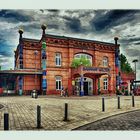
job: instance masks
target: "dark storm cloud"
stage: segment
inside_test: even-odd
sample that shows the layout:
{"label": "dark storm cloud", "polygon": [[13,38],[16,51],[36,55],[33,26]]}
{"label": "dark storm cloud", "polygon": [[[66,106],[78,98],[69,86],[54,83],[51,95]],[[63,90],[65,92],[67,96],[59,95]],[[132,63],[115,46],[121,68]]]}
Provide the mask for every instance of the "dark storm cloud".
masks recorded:
{"label": "dark storm cloud", "polygon": [[134,37],[132,38],[128,38],[120,39],[120,43],[124,44],[135,45],[139,45],[140,44],[139,40],[140,42],[140,37]]}
{"label": "dark storm cloud", "polygon": [[132,42],[140,41],[140,37],[136,37],[134,38],[130,38],[122,39],[123,42],[129,42],[127,41]]}
{"label": "dark storm cloud", "polygon": [[47,27],[51,29],[53,28],[54,29],[58,29],[59,27],[59,25],[55,24],[48,24]]}
{"label": "dark storm cloud", "polygon": [[128,50],[127,48],[127,52],[129,56],[129,57],[133,57],[140,56],[140,50],[131,48],[129,48]]}
{"label": "dark storm cloud", "polygon": [[0,55],[8,57],[14,56],[13,55],[11,52],[11,48],[13,48],[12,44],[10,45],[6,43],[8,42],[4,41],[2,42],[0,42]]}
{"label": "dark storm cloud", "polygon": [[36,24],[28,24],[28,26],[26,25],[22,25],[21,28],[24,28],[22,29],[26,32],[32,32],[36,29],[37,30],[41,29],[41,25],[38,23],[34,23]]}
{"label": "dark storm cloud", "polygon": [[101,10],[102,11],[98,10],[100,11],[95,11],[95,16],[91,22],[91,26],[92,26],[94,30],[95,27],[95,30],[101,32],[99,31],[107,30],[114,26],[122,24],[126,22],[128,22],[134,19],[134,14],[138,12],[137,10],[110,10],[106,12]]}
{"label": "dark storm cloud", "polygon": [[51,9],[47,10],[47,11],[55,13],[57,13],[61,10],[54,9]]}
{"label": "dark storm cloud", "polygon": [[76,33],[80,33],[84,31],[85,30],[81,27],[81,23],[79,19],[74,17],[74,18],[69,17],[65,16],[63,17],[65,20],[65,24],[66,26],[71,32]]}
{"label": "dark storm cloud", "polygon": [[134,45],[140,45],[140,42],[136,42],[138,43],[134,43]]}
{"label": "dark storm cloud", "polygon": [[68,10],[64,11],[69,15],[69,17],[73,15],[74,14],[76,14],[77,18],[79,18],[79,19],[83,17],[90,17],[92,16],[90,15],[95,13],[95,10],[84,10],[80,9],[82,10]]}
{"label": "dark storm cloud", "polygon": [[3,50],[0,45],[0,55],[4,56],[5,57],[12,57],[13,55],[11,52],[7,51],[7,48],[3,48]]}
{"label": "dark storm cloud", "polygon": [[10,20],[10,22],[18,22],[16,21],[25,22],[33,20],[32,19],[32,17],[25,15],[21,14],[21,10],[19,13],[18,10],[1,10],[0,13],[0,17],[5,18],[5,20],[11,19]]}

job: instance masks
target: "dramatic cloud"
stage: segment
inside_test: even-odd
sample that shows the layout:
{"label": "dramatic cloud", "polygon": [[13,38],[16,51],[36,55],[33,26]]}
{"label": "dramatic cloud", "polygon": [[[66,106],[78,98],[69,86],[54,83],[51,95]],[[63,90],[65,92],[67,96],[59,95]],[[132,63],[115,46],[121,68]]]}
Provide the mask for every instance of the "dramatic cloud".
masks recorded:
{"label": "dramatic cloud", "polygon": [[41,37],[42,31],[40,27],[42,23],[47,24],[47,29],[46,33],[51,34],[68,36],[88,39],[114,43],[114,35],[119,37],[118,41],[121,46],[121,52],[125,54],[130,64],[134,69],[134,65],[132,62],[133,59],[138,59],[139,61],[137,65],[138,72],[137,75],[140,79],[140,25],[140,10],[66,10],[48,9],[50,10],[44,9],[39,9],[37,10],[0,10],[0,65],[2,65],[2,69],[8,69],[14,66],[14,51],[18,44],[18,40],[19,36],[18,31],[19,28],[23,28],[24,32],[23,37],[30,38],[40,39]]}

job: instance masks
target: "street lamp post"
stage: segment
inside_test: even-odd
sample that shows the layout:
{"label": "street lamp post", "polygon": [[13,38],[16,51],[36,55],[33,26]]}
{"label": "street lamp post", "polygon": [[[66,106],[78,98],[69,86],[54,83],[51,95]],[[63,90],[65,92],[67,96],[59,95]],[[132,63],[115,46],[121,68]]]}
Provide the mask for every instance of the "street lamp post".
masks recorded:
{"label": "street lamp post", "polygon": [[135,84],[134,88],[136,91],[136,64],[138,61],[139,60],[135,59],[132,61],[135,65]]}
{"label": "street lamp post", "polygon": [[[34,52],[35,58],[35,73],[36,71],[37,67],[36,66],[36,57],[38,53],[38,51],[36,49]],[[35,90],[37,90],[36,83],[36,77],[37,79],[36,75],[37,77],[36,72],[35,75]]]}

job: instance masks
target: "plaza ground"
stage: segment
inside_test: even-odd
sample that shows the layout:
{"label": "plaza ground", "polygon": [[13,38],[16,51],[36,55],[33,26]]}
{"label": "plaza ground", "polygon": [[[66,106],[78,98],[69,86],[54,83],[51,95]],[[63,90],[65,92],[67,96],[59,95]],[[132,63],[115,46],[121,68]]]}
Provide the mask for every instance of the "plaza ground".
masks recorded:
{"label": "plaza ground", "polygon": [[99,130],[97,131],[102,130],[100,131],[107,130],[140,130],[140,119],[139,121],[140,115],[140,110],[135,110],[137,111],[132,111],[116,115],[108,117],[104,119],[88,124],[75,129],[76,130]]}
{"label": "plaza ground", "polygon": [[[0,111],[0,130],[3,130],[4,122],[4,113],[9,113],[9,126],[10,130],[66,130],[71,130],[89,123],[108,117],[113,115],[122,113],[130,111],[139,110],[140,108],[140,97],[138,96],[135,97],[135,107],[132,107],[132,97],[130,96],[122,96],[120,97],[121,105],[121,109],[117,109],[117,97],[115,96],[105,96],[105,112],[102,112],[102,96],[92,96],[74,97],[70,97],[48,96],[39,96],[39,98],[35,99],[30,96],[7,96],[5,97],[0,97],[0,103],[4,106]],[[36,127],[37,122],[36,124],[37,105],[41,105],[41,121],[42,127],[41,129],[37,129]],[[64,120],[63,122],[64,114],[64,104],[68,102],[68,117],[69,121],[65,122]]]}

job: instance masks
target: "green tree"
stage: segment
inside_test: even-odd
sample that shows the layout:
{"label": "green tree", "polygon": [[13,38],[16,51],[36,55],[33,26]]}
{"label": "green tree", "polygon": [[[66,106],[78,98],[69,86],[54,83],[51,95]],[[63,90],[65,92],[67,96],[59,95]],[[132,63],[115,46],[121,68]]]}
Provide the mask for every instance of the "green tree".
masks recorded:
{"label": "green tree", "polygon": [[124,72],[128,73],[133,72],[133,71],[128,61],[127,60],[126,56],[122,54],[120,55],[121,67],[121,71]]}
{"label": "green tree", "polygon": [[71,67],[76,68],[77,68],[81,65],[89,67],[90,65],[91,67],[91,63],[90,60],[86,59],[84,56],[80,58],[74,58],[72,62]]}

